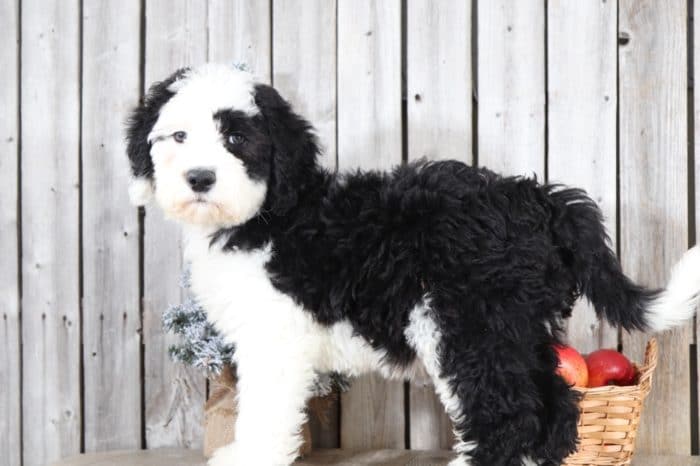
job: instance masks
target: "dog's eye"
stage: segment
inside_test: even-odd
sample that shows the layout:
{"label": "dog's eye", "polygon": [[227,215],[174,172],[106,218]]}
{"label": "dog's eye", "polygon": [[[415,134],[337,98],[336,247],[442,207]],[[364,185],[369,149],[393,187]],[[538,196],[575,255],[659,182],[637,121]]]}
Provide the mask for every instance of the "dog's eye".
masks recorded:
{"label": "dog's eye", "polygon": [[232,134],[230,135],[229,135],[227,140],[229,144],[235,145],[242,144],[246,141],[245,137],[239,134]]}
{"label": "dog's eye", "polygon": [[173,138],[177,143],[183,143],[186,139],[188,134],[184,131],[178,131],[172,134]]}

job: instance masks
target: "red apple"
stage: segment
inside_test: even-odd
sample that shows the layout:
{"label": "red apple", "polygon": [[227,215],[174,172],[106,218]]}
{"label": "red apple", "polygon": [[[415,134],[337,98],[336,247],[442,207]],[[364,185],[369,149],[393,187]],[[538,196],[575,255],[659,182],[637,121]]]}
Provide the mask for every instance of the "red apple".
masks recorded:
{"label": "red apple", "polygon": [[602,349],[593,352],[588,355],[586,359],[589,375],[589,387],[598,387],[608,385],[618,385],[622,386],[634,384],[636,374],[635,369],[631,362],[623,355],[617,351],[610,349]]}
{"label": "red apple", "polygon": [[572,347],[563,345],[555,345],[554,348],[557,354],[559,360],[559,364],[557,368],[557,372],[565,381],[571,385],[579,387],[586,387],[588,383],[588,369],[585,360],[579,352]]}

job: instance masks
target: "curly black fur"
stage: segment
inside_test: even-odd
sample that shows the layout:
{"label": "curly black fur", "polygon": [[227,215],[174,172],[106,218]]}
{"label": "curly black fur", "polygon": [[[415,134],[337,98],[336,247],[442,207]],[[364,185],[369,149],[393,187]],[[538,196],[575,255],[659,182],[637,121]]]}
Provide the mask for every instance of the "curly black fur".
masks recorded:
{"label": "curly black fur", "polygon": [[[655,293],[636,286],[624,275],[607,241],[599,210],[583,191],[538,183],[536,179],[500,176],[486,169],[470,167],[456,161],[416,162],[388,172],[364,171],[342,174],[329,173],[317,164],[318,148],[310,127],[271,87],[262,85],[255,88],[255,101],[262,114],[255,117],[219,114],[228,132],[242,132],[256,144],[243,158],[252,175],[268,180],[267,200],[258,215],[241,226],[219,231],[211,241],[228,249],[253,249],[273,245],[267,269],[275,288],[291,296],[322,324],[330,325],[346,319],[373,346],[384,351],[393,364],[408,365],[416,356],[404,334],[412,308],[427,299],[441,334],[439,357],[442,374],[459,400],[463,414],[456,425],[464,442],[474,442],[473,464],[483,466],[520,465],[526,456],[548,465],[557,465],[576,448],[577,396],[555,372],[557,359],[552,347],[561,339],[561,319],[570,315],[572,304],[580,294],[587,296],[605,319],[626,329],[645,329],[644,307]],[[144,119],[144,130],[136,128],[129,134],[132,141],[139,137],[132,132],[150,130],[153,107],[168,90],[163,83],[134,120]],[[128,145],[137,175],[153,169],[139,163],[144,148]],[[269,138],[268,144],[259,141],[261,132]]]}

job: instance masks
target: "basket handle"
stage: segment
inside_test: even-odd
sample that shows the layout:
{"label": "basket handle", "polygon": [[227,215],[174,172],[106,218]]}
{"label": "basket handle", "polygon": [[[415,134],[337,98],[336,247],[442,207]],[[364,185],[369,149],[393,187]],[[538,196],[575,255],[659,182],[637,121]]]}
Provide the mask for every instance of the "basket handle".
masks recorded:
{"label": "basket handle", "polygon": [[651,338],[646,345],[644,366],[640,369],[639,384],[645,392],[650,391],[651,387],[652,377],[658,361],[658,346],[656,338]]}
{"label": "basket handle", "polygon": [[655,368],[657,364],[658,360],[658,346],[656,338],[651,338],[647,343],[645,353],[645,367]]}

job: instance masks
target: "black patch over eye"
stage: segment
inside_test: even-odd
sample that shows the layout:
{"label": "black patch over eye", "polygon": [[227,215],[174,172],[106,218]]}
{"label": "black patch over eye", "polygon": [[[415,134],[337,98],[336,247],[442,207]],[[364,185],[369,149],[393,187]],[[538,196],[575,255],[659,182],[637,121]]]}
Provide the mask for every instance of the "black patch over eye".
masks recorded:
{"label": "black patch over eye", "polygon": [[172,134],[173,138],[177,143],[183,143],[186,139],[188,134],[184,131],[178,131]]}
{"label": "black patch over eye", "polygon": [[252,117],[243,112],[231,109],[217,111],[213,116],[220,135],[223,147],[234,157],[242,162],[249,177],[255,180],[267,180],[269,176],[271,167],[271,147],[264,127],[258,116]]}
{"label": "black patch over eye", "polygon": [[245,143],[247,140],[243,135],[234,133],[234,134],[229,135],[227,139],[227,142],[232,145],[239,145]]}

